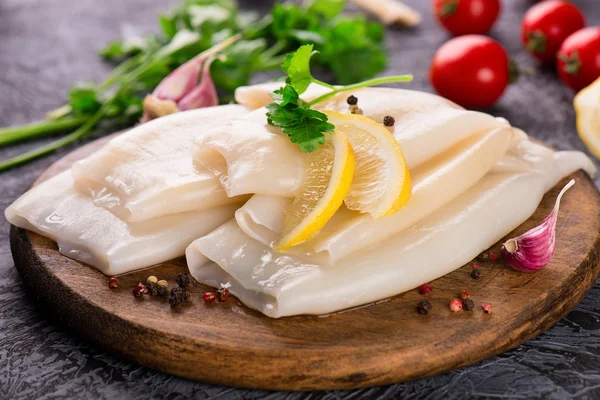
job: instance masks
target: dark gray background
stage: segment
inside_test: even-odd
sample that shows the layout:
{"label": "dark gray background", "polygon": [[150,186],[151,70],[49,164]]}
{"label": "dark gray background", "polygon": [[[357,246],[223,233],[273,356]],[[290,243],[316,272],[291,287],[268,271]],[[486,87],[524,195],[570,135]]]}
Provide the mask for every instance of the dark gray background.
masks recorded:
{"label": "dark gray background", "polygon": [[[107,398],[232,399],[249,398],[291,399],[308,398],[315,399],[402,398],[600,398],[600,284],[596,285],[578,307],[549,331],[512,351],[470,367],[453,371],[437,377],[392,386],[345,392],[275,393],[216,387],[163,374],[120,360],[47,319],[40,304],[25,293],[23,283],[15,270],[9,248],[7,222],[0,217],[0,398]],[[45,112],[63,103],[68,89],[74,81],[101,80],[110,68],[96,56],[96,50],[125,31],[144,32],[155,29],[157,12],[168,8],[171,2],[152,0],[0,0],[0,126],[18,124],[42,118]],[[559,83],[551,68],[542,68],[534,75],[526,76],[510,89],[490,113],[508,118],[516,126],[560,149],[585,150],[576,133],[571,91]],[[417,29],[409,31],[397,30],[389,32],[388,45],[391,56],[389,72],[399,73],[412,72],[417,77],[410,87],[430,91],[426,74],[433,52],[449,37],[433,23],[429,12],[430,0],[406,0],[424,13],[424,21]],[[524,11],[535,2],[527,0],[504,0],[505,10],[491,34],[505,45],[512,57],[522,66],[537,66],[522,50],[519,40],[519,24]],[[4,209],[26,189],[41,171],[69,150],[7,173],[0,173],[0,211]],[[600,24],[600,4],[595,0],[575,0],[587,16],[589,26]],[[0,149],[0,160],[45,142],[41,141]],[[269,8],[270,1],[243,1],[245,7]]]}

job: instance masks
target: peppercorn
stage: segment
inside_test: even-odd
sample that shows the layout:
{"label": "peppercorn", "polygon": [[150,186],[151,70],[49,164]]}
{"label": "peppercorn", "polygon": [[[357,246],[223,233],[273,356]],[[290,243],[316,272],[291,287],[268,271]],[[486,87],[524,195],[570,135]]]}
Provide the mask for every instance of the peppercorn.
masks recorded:
{"label": "peppercorn", "polygon": [[464,291],[461,291],[460,297],[463,301],[464,300],[471,297],[470,293],[467,291],[463,290]]}
{"label": "peppercorn", "polygon": [[487,303],[482,303],[481,307],[485,313],[490,314],[492,313],[492,308],[491,304]]}
{"label": "peppercorn", "polygon": [[148,293],[148,290],[145,285],[140,282],[139,282],[136,288],[132,291],[134,296],[137,297],[141,297],[145,294]]}
{"label": "peppercorn", "polygon": [[168,282],[165,280],[159,280],[157,283],[157,285],[166,287],[167,289],[168,287]]}
{"label": "peppercorn", "polygon": [[495,252],[491,251],[489,253],[489,258],[491,261],[495,261],[499,258],[499,254]]}
{"label": "peppercorn", "polygon": [[179,274],[176,279],[177,284],[181,287],[184,288],[190,285],[190,279],[189,275],[185,274]]}
{"label": "peppercorn", "polygon": [[419,293],[423,295],[425,295],[431,292],[432,292],[432,286],[426,283],[424,284],[422,284],[419,288]]}
{"label": "peppercorn", "polygon": [[352,105],[357,105],[358,101],[358,98],[353,95],[350,95],[347,99],[348,106],[349,105],[354,106]]}
{"label": "peppercorn", "polygon": [[477,255],[477,260],[480,261],[484,261],[488,259],[489,257],[488,253],[481,253],[478,257]]}
{"label": "peppercorn", "polygon": [[390,127],[394,126],[395,122],[395,119],[391,116],[388,115],[384,117],[383,122],[384,126],[389,127]]}
{"label": "peppercorn", "polygon": [[217,292],[219,302],[223,302],[227,300],[230,294],[230,292],[229,288],[225,287],[221,287]]}
{"label": "peppercorn", "polygon": [[158,281],[158,280],[156,276],[149,276],[146,281],[149,285],[149,283],[154,283],[155,285]]}
{"label": "peppercorn", "polygon": [[108,287],[111,288],[109,289],[118,288],[118,282],[116,277],[114,276],[108,280]]}
{"label": "peppercorn", "polygon": [[425,315],[430,311],[431,307],[432,307],[430,302],[426,300],[420,301],[417,307],[417,310],[420,314]]}
{"label": "peppercorn", "polygon": [[454,299],[450,302],[449,306],[452,312],[457,312],[461,310],[462,310],[463,305],[461,300],[459,299]]}
{"label": "peppercorn", "polygon": [[186,291],[182,288],[178,286],[179,287],[174,287],[171,291],[169,296],[168,301],[171,306],[171,307],[175,307],[181,304],[186,303],[189,301],[191,296],[189,292]]}
{"label": "peppercorn", "polygon": [[163,285],[158,285],[157,283],[156,287],[157,291],[157,295],[163,297],[167,295],[168,295],[169,291],[167,287]]}
{"label": "peppercorn", "polygon": [[152,297],[153,296],[157,296],[158,294],[158,287],[160,287],[160,286],[153,282],[150,282],[146,284],[146,288]]}
{"label": "peppercorn", "polygon": [[481,273],[479,269],[473,269],[471,273],[471,278],[476,280],[480,278]]}
{"label": "peppercorn", "polygon": [[479,268],[479,264],[475,263],[472,263],[472,268],[477,269]]}
{"label": "peppercorn", "polygon": [[468,298],[463,301],[463,309],[467,311],[472,311],[474,308],[474,302],[469,298]]}
{"label": "peppercorn", "polygon": [[211,292],[206,292],[203,296],[204,301],[207,303],[214,303],[216,299],[216,297],[215,293]]}

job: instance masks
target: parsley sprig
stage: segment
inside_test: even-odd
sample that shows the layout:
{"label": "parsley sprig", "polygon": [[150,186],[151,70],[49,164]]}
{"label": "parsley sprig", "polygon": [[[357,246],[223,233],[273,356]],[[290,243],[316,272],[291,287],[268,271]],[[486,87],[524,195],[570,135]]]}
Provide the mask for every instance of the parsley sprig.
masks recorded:
{"label": "parsley sprig", "polygon": [[[281,128],[284,134],[304,152],[313,152],[326,141],[325,133],[333,134],[335,127],[328,120],[327,115],[311,107],[328,99],[339,93],[382,84],[400,82],[409,82],[413,79],[412,75],[404,75],[376,78],[345,86],[334,86],[321,81],[313,77],[310,70],[310,60],[317,52],[313,50],[314,46],[310,44],[301,46],[294,54],[287,56],[281,68],[287,75],[286,85],[272,93],[273,102],[267,105],[268,124]],[[307,89],[311,82],[330,89],[330,91],[310,101],[304,101],[300,97]]]}

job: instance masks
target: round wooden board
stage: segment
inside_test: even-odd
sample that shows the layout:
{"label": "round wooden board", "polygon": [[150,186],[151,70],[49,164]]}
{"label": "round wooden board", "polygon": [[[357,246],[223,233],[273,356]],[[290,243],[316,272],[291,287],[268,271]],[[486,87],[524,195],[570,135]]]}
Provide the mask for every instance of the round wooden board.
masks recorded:
{"label": "round wooden board", "polygon": [[[105,348],[142,365],[172,374],[216,384],[252,388],[284,390],[346,389],[395,383],[436,374],[473,363],[512,348],[539,334],[557,322],[583,298],[599,275],[600,196],[592,181],[581,171],[573,175],[577,183],[562,200],[557,233],[557,250],[552,262],[544,269],[532,274],[518,273],[507,267],[500,260],[480,262],[481,279],[473,280],[470,276],[472,269],[470,264],[433,282],[434,292],[424,297],[414,290],[375,305],[324,317],[294,317],[271,319],[247,308],[234,298],[223,303],[205,304],[201,297],[208,287],[194,283],[192,304],[173,310],[164,299],[152,297],[134,298],[131,290],[151,273],[173,284],[177,274],[187,270],[184,258],[175,260],[153,268],[119,277],[119,289],[110,290],[107,286],[107,278],[93,268],[60,255],[54,242],[38,235],[12,227],[11,246],[16,265],[24,281],[51,313],[83,335]],[[43,173],[36,183],[56,174],[100,147],[106,138],[76,150]],[[547,194],[533,217],[508,236],[517,235],[540,223],[549,213],[564,180]],[[463,289],[468,290],[476,304],[475,311],[452,313],[447,305]],[[416,313],[416,304],[425,297],[434,305],[428,316]],[[480,306],[483,301],[493,304],[493,315],[482,313]],[[499,251],[499,244],[491,249]]]}

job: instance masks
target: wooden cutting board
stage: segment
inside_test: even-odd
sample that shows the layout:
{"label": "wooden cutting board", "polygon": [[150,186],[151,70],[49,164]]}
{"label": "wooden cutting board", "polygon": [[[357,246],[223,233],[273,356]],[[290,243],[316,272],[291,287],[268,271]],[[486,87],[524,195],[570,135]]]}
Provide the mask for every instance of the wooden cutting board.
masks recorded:
{"label": "wooden cutting board", "polygon": [[[60,255],[54,242],[38,235],[13,227],[11,234],[11,247],[16,266],[26,284],[49,312],[79,333],[106,349],[147,367],[192,379],[218,384],[241,387],[286,390],[346,389],[389,384],[420,378],[471,364],[512,348],[539,334],[557,322],[582,299],[594,283],[600,273],[600,196],[592,181],[581,171],[572,176],[578,181],[562,200],[557,233],[557,249],[554,258],[545,269],[529,274],[515,272],[500,261],[478,261],[481,278],[474,281],[470,276],[472,265],[467,265],[433,282],[433,292],[425,297],[414,290],[374,305],[327,316],[272,319],[247,308],[233,297],[223,303],[205,304],[201,297],[208,287],[194,282],[192,304],[173,310],[165,299],[148,296],[140,300],[132,295],[132,288],[152,274],[173,284],[177,274],[188,271],[184,259],[173,260],[153,268],[119,277],[119,289],[107,288],[107,278],[91,267]],[[78,149],[55,164],[40,176],[38,183],[70,167],[73,162],[90,154],[103,144],[105,138]],[[545,196],[535,215],[508,236],[515,236],[540,223],[550,212],[564,180]],[[471,293],[477,307],[473,311],[451,312],[448,305],[463,289]],[[422,299],[428,299],[433,307],[428,315],[420,315],[415,308]],[[482,312],[480,305],[484,301],[494,305],[490,316]],[[499,243],[490,250],[498,252]]]}

